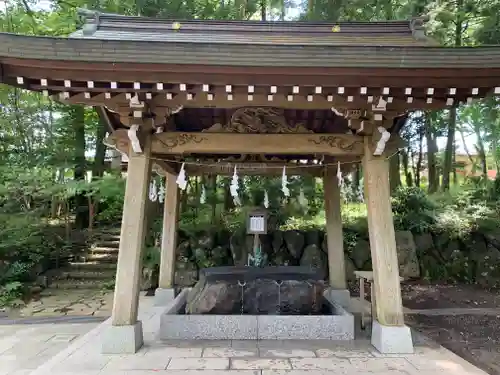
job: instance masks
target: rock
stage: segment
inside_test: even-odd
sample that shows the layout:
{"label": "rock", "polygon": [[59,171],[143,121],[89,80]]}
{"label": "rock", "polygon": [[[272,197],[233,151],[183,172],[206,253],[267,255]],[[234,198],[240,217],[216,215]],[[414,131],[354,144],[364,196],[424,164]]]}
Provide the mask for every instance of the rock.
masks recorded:
{"label": "rock", "polygon": [[282,231],[274,231],[276,232],[272,232],[272,248],[274,252],[278,252],[282,247],[284,242],[283,233]]}
{"label": "rock", "polygon": [[211,256],[211,260],[214,266],[224,266],[231,265],[232,263],[232,258],[229,253],[229,251],[226,247],[220,246],[216,246],[216,247],[212,249]]}
{"label": "rock", "polygon": [[190,245],[189,241],[183,241],[179,243],[176,250],[176,255],[177,257],[181,257],[190,258],[192,254],[191,253],[190,249]]}
{"label": "rock", "polygon": [[311,244],[318,245],[318,247],[321,243],[321,232],[317,230],[309,230],[305,232],[305,243],[308,245],[313,245]]}
{"label": "rock", "polygon": [[371,259],[370,246],[369,241],[362,239],[358,239],[353,249],[351,257],[357,269],[361,270],[365,268],[367,263]]}
{"label": "rock", "polygon": [[356,280],[356,278],[354,272],[355,270],[356,272],[356,268],[353,261],[346,255],[345,254],[344,261],[345,259],[345,264],[346,280],[348,281],[352,281]]}
{"label": "rock", "polygon": [[303,254],[300,260],[300,265],[317,271],[322,278],[326,279],[328,272],[328,263],[326,255],[321,251],[318,245],[313,244],[307,246],[304,250]]}
{"label": "rock", "polygon": [[412,278],[416,278],[420,277],[420,269],[416,252],[416,246],[414,242],[413,235],[410,231],[399,231],[395,233],[397,253],[399,266],[399,270],[400,276],[405,279]]}
{"label": "rock", "polygon": [[234,233],[230,239],[230,249],[233,260],[234,265],[239,266],[243,266],[247,265],[248,259],[248,254],[252,251],[253,241],[253,236],[239,233]]}
{"label": "rock", "polygon": [[476,272],[475,276],[476,280],[481,286],[486,287],[491,287],[498,286],[500,281],[500,269],[497,264],[500,264],[500,251],[494,247],[488,244],[488,251],[484,255],[477,259]]}
{"label": "rock", "polygon": [[273,242],[273,237],[270,233],[266,235],[259,235],[259,239],[261,244],[261,248],[264,253],[266,254],[268,260],[269,259],[274,255],[272,240]]}
{"label": "rock", "polygon": [[157,266],[155,267],[144,267],[142,271],[141,288],[142,292],[143,291],[149,290],[155,288],[158,286],[158,279],[159,275],[158,268]]}
{"label": "rock", "polygon": [[179,262],[179,260],[176,264],[176,269],[174,277],[174,282],[175,286],[182,287],[191,287],[195,284],[198,279],[198,272],[196,266],[192,263],[188,261],[184,262]]}
{"label": "rock", "polygon": [[422,233],[420,234],[415,234],[413,237],[416,249],[418,249],[419,254],[426,254],[430,252],[430,251],[434,249],[434,243],[432,235],[429,233]]}
{"label": "rock", "polygon": [[494,230],[496,231],[491,231],[487,233],[484,234],[486,241],[494,247],[498,249],[500,249],[500,230]]}
{"label": "rock", "polygon": [[328,245],[327,234],[325,234],[323,238],[323,240],[321,244],[321,250],[326,254],[328,254]]}
{"label": "rock", "polygon": [[40,275],[36,277],[35,281],[35,285],[45,288],[46,288],[49,286],[50,282],[50,278],[46,275]]}
{"label": "rock", "polygon": [[43,287],[38,285],[34,285],[30,287],[30,293],[31,295],[36,294],[38,294],[42,292],[43,291]]}
{"label": "rock", "polygon": [[228,247],[231,235],[231,233],[229,230],[223,229],[216,233],[216,244],[220,246],[224,246]]}
{"label": "rock", "polygon": [[298,265],[299,262],[294,258],[290,255],[285,247],[282,247],[275,252],[269,262],[270,265],[279,266],[293,266]]}
{"label": "rock", "polygon": [[195,247],[204,249],[209,250],[210,250],[214,247],[215,241],[214,242],[214,237],[211,233],[205,232],[198,236]]}
{"label": "rock", "polygon": [[304,248],[304,237],[301,232],[295,231],[286,231],[283,235],[288,251],[295,259],[300,259]]}
{"label": "rock", "polygon": [[324,286],[324,282],[318,279],[318,275],[302,267],[266,267],[262,268],[246,267],[222,267],[203,270],[200,279],[187,296],[186,314],[274,314],[281,313],[291,315],[301,314],[306,315],[319,313],[322,307]]}
{"label": "rock", "polygon": [[196,264],[199,268],[204,268],[213,266],[213,264],[209,257],[209,251],[210,250],[199,247],[201,248],[194,248],[193,250],[193,254]]}
{"label": "rock", "polygon": [[188,297],[186,308],[186,314],[236,314],[241,308],[241,287],[239,287],[237,283],[229,283],[222,281],[208,284],[204,279],[200,279],[190,293],[192,296]]}
{"label": "rock", "polygon": [[461,253],[460,241],[456,240],[450,240],[441,250],[441,254],[445,261],[450,261],[457,257],[457,254]]}
{"label": "rock", "polygon": [[483,235],[479,233],[472,233],[468,238],[464,239],[463,243],[463,247],[470,257],[474,259],[478,256],[484,255],[488,251],[487,244]]}
{"label": "rock", "polygon": [[279,220],[278,216],[270,212],[267,221],[267,225],[268,231],[277,231],[279,226]]}
{"label": "rock", "polygon": [[474,262],[470,260],[465,252],[457,249],[452,253],[450,258],[444,265],[446,269],[446,272],[450,280],[471,282],[474,278],[475,271]]}
{"label": "rock", "polygon": [[446,234],[439,234],[435,236],[434,241],[435,246],[434,248],[434,252],[435,252],[437,257],[440,258],[444,259],[445,257],[442,253],[446,253],[450,239],[448,235]]}

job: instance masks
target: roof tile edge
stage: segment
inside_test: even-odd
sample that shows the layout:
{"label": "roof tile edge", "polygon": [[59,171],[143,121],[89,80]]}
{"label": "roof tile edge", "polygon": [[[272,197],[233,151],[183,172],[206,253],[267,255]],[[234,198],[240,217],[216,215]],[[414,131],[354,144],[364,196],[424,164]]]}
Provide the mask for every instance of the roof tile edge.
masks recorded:
{"label": "roof tile edge", "polygon": [[84,23],[81,30],[84,36],[90,36],[94,34],[97,30],[99,26],[101,13],[97,11],[90,10],[83,8],[77,8],[77,15],[84,19]]}
{"label": "roof tile edge", "polygon": [[425,25],[430,19],[431,18],[427,15],[423,15],[421,16],[412,18],[410,21],[410,28],[412,35],[415,40],[420,41],[435,43],[435,41],[431,38],[426,35]]}

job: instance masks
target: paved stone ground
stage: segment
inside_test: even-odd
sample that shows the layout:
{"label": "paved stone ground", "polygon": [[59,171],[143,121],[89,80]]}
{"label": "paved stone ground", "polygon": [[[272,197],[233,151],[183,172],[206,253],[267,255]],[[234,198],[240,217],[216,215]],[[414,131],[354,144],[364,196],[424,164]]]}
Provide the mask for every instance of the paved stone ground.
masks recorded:
{"label": "paved stone ground", "polygon": [[[430,345],[428,341],[419,341],[416,354],[409,356],[383,356],[376,352],[366,339],[349,342],[313,341],[229,341],[161,342],[156,340],[154,333],[159,325],[158,318],[163,309],[151,307],[152,298],[141,298],[141,314],[144,326],[146,345],[137,355],[111,356],[100,355],[99,334],[110,322],[99,326],[95,323],[75,324],[50,324],[23,326],[0,326],[0,375],[16,375],[27,374],[33,371],[32,375],[60,375],[64,374],[81,375],[139,375],[157,372],[174,375],[297,375],[301,374],[318,375],[354,374],[427,375],[439,373],[445,375],[486,374],[440,346]],[[74,319],[78,316],[110,316],[112,293],[96,290],[56,291],[40,300],[31,303],[22,310],[22,315],[34,318],[47,317],[63,317]],[[79,341],[77,337],[97,326],[98,327]],[[460,312],[447,309],[439,312],[452,315]],[[467,309],[469,313],[475,314],[477,309]],[[415,311],[414,317],[426,312]],[[434,315],[429,309],[428,314]]]}
{"label": "paved stone ground", "polygon": [[0,375],[21,375],[28,374],[42,364],[67,347],[79,337],[97,326],[97,323],[86,323],[84,324],[58,324],[14,325],[4,326],[0,325]]}
{"label": "paved stone ground", "polygon": [[9,318],[23,317],[44,317],[67,316],[89,316],[108,317],[111,315],[113,296],[113,291],[99,290],[76,290],[54,289],[50,288],[43,292],[39,300],[31,301],[24,307],[16,311],[11,311],[8,315]]}
{"label": "paved stone ground", "polygon": [[395,375],[484,375],[485,373],[449,351],[426,340],[417,339],[416,353],[412,355],[399,355],[385,356],[378,353],[366,339],[345,342],[297,340],[274,341],[236,340],[210,341],[160,341],[155,338],[159,323],[159,317],[164,308],[152,306],[152,298],[142,298],[140,308],[139,316],[143,323],[145,345],[136,355],[101,355],[99,342],[102,332],[110,327],[110,322],[106,321],[72,344],[31,373],[31,375],[137,375],[161,373],[167,375],[358,375],[378,374]]}

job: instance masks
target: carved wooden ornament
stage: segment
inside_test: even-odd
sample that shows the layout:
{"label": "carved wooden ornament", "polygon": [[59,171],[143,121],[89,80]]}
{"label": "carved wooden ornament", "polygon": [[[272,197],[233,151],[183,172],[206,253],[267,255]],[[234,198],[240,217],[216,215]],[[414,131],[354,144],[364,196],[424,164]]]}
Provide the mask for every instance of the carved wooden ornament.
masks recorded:
{"label": "carved wooden ornament", "polygon": [[209,128],[204,130],[204,132],[233,133],[271,133],[275,134],[280,133],[311,133],[313,132],[302,124],[290,125],[286,120],[283,109],[271,107],[245,107],[237,110],[233,114],[229,123],[225,125],[218,123]]}

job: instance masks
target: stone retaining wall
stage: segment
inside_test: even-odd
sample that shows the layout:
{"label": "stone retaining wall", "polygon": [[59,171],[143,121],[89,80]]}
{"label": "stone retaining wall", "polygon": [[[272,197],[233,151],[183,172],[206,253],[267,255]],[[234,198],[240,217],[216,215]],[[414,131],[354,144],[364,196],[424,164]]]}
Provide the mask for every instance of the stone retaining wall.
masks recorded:
{"label": "stone retaining wall", "polygon": [[[497,285],[500,280],[500,235],[473,233],[466,239],[454,239],[444,234],[427,233],[421,234],[414,234],[408,231],[400,231],[395,233],[401,275],[406,279],[421,278],[444,281],[462,281],[477,282],[486,286]],[[181,232],[177,253],[175,282],[179,287],[191,286],[195,284],[198,278],[198,270],[207,267],[233,265],[244,265],[252,251],[253,237],[236,233],[232,235],[225,231],[217,233],[201,233],[189,238]],[[291,230],[289,231],[275,231],[261,237],[262,247],[267,256],[267,265],[301,265],[316,268],[326,280],[328,275],[326,235],[320,230],[301,231]],[[347,277],[352,280],[354,270],[372,270],[369,242],[367,233],[361,233],[346,229],[344,233],[344,245]]]}

